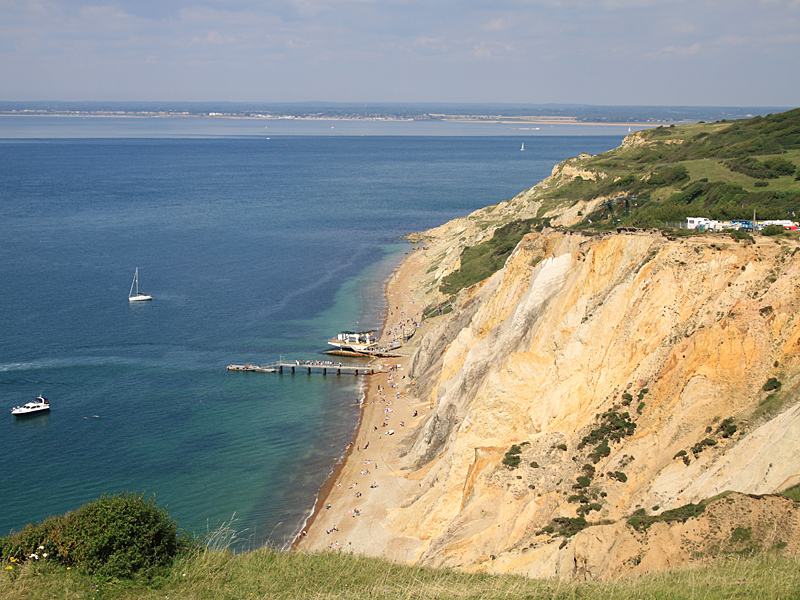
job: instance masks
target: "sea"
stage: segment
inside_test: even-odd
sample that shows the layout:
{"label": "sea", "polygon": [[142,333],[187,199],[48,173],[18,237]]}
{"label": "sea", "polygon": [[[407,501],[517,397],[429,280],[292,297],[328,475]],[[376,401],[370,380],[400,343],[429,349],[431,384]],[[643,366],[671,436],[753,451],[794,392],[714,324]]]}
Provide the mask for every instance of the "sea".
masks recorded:
{"label": "sea", "polygon": [[[103,496],[126,491],[151,497],[185,528],[205,536],[225,527],[242,547],[285,546],[307,520],[321,486],[343,454],[357,427],[363,378],[351,376],[227,372],[227,364],[264,364],[279,360],[328,360],[326,341],[342,330],[364,330],[381,326],[384,283],[411,248],[403,237],[512,197],[548,176],[556,163],[584,152],[595,154],[617,147],[629,130],[620,126],[320,120],[0,116],[0,410],[0,536]],[[50,399],[51,413],[23,419],[12,416],[10,409],[41,394]],[[129,303],[128,296],[137,267],[140,290],[154,297],[151,302]]]}

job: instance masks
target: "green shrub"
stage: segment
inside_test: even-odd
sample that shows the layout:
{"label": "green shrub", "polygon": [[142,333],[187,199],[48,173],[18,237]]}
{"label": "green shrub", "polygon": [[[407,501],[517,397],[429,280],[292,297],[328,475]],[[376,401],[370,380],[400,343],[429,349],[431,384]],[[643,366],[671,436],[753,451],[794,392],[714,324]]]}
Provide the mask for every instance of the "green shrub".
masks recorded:
{"label": "green shrub", "polygon": [[770,377],[767,381],[762,388],[765,391],[771,391],[780,389],[782,385],[780,381],[773,377]]}
{"label": "green shrub", "polygon": [[521,461],[521,447],[515,444],[507,451],[503,460],[502,464],[506,465],[509,469],[514,469],[518,467]]}
{"label": "green shrub", "polygon": [[678,508],[666,511],[659,515],[647,516],[643,508],[638,510],[627,520],[628,525],[639,531],[645,531],[649,526],[658,521],[665,522],[686,522],[689,518],[696,517],[704,512],[706,506],[709,501],[704,501],[698,504],[690,503]]}
{"label": "green shrub", "polygon": [[796,169],[795,165],[790,161],[781,157],[775,157],[764,160],[765,166],[780,176],[793,175]]}
{"label": "green shrub", "polygon": [[768,236],[775,236],[784,234],[785,230],[783,226],[777,225],[768,225],[760,231],[761,235]]}
{"label": "green shrub", "polygon": [[734,422],[732,418],[727,418],[721,422],[718,428],[721,433],[723,438],[729,438],[737,431],[738,427]]}
{"label": "green shrub", "polygon": [[175,557],[195,543],[185,532],[180,531],[165,509],[158,508],[154,497],[145,498],[143,493],[123,493],[115,495],[105,495],[71,513],[50,518],[39,524],[29,525],[20,532],[0,539],[0,552],[5,563],[12,556],[21,559],[35,557],[37,561],[46,555],[48,559],[103,579],[122,579],[140,575],[151,578],[160,569],[170,565]]}
{"label": "green shrub", "polygon": [[743,240],[753,242],[755,241],[753,237],[747,232],[743,230],[739,229],[740,230],[734,230],[730,232],[730,236],[737,242]]}
{"label": "green shrub", "polygon": [[707,447],[715,446],[717,444],[716,440],[710,438],[706,438],[692,446],[691,451],[695,456],[701,452]]}

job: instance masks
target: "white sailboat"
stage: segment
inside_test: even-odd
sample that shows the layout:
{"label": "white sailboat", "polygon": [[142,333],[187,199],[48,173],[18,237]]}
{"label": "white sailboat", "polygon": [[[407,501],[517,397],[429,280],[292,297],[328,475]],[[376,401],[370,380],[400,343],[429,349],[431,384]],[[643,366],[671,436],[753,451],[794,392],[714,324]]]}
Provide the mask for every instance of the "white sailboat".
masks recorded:
{"label": "white sailboat", "polygon": [[520,150],[523,151],[525,150],[524,143],[525,142],[523,142]]}
{"label": "white sailboat", "polygon": [[[141,293],[140,294],[139,287],[138,268],[137,266],[135,273],[130,292],[129,293],[129,302],[142,301],[147,301],[152,300],[152,296]],[[134,287],[135,289],[135,295],[134,292]]]}

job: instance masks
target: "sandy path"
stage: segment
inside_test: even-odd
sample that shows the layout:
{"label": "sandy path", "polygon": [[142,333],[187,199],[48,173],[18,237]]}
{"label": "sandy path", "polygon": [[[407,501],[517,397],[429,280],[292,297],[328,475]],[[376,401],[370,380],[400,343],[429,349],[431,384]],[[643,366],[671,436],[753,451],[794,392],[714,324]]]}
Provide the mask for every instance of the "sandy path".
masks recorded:
{"label": "sandy path", "polygon": [[[359,428],[351,449],[344,462],[323,488],[314,516],[294,547],[306,551],[318,551],[337,548],[377,556],[388,555],[390,543],[393,558],[403,554],[413,550],[414,543],[396,539],[382,525],[390,508],[400,506],[416,487],[399,469],[400,463],[398,452],[401,442],[422,419],[429,410],[424,402],[409,400],[406,396],[410,382],[407,375],[408,357],[374,360],[388,371],[369,377]],[[415,252],[406,258],[386,283],[387,314],[382,333],[382,342],[388,341],[390,331],[409,318],[420,320],[424,305],[414,297],[412,278],[423,266],[422,252]]]}

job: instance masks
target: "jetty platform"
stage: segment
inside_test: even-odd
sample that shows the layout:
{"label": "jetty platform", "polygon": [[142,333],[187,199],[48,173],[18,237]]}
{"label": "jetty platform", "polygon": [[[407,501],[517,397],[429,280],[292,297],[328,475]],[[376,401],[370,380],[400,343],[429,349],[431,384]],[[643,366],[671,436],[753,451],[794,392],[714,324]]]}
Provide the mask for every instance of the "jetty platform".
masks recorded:
{"label": "jetty platform", "polygon": [[304,371],[309,375],[313,372],[320,372],[324,375],[327,375],[329,371],[339,376],[343,373],[356,375],[371,375],[382,370],[379,365],[378,367],[367,364],[356,365],[350,364],[333,364],[320,361],[278,361],[264,365],[254,365],[250,364],[240,365],[236,365],[232,364],[227,366],[227,371],[270,373],[277,373],[281,374],[287,371],[293,374],[297,371]]}

